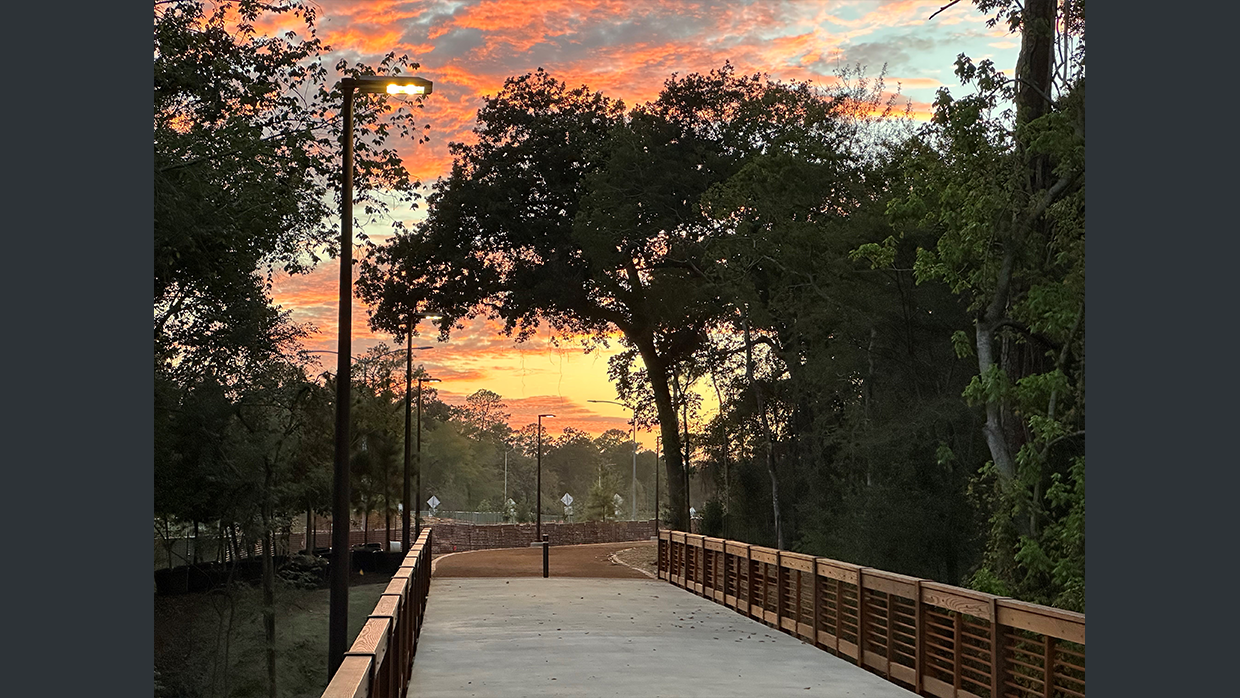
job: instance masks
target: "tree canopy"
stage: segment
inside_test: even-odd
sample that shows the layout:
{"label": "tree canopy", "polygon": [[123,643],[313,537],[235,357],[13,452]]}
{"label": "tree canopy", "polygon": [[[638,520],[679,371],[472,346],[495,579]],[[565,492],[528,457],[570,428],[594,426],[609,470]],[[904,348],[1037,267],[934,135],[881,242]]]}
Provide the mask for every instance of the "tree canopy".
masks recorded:
{"label": "tree canopy", "polygon": [[[270,304],[270,275],[277,270],[295,273],[311,269],[324,249],[331,252],[340,178],[340,91],[332,84],[333,75],[390,74],[418,68],[406,58],[390,55],[375,67],[339,62],[331,71],[322,61],[329,48],[317,37],[314,5],[297,1],[274,4],[248,0],[207,5],[197,0],[154,3],[154,318],[156,362],[161,370],[236,373],[244,361],[277,353],[302,333]],[[389,141],[415,133],[416,124],[408,106],[391,107],[384,96],[358,101],[355,189],[366,210],[377,214],[394,198],[413,201],[415,186]],[[258,21],[286,15],[302,24],[301,30],[270,37],[257,32]]]}

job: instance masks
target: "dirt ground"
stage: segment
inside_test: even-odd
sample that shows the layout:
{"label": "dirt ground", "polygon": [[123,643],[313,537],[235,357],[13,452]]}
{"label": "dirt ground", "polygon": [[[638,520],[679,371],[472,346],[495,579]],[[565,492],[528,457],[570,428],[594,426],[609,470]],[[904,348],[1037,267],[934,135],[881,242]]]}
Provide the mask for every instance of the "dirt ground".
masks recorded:
{"label": "dirt ground", "polygon": [[[579,577],[629,579],[650,579],[649,575],[627,565],[633,565],[653,574],[656,545],[654,541],[624,542],[550,547],[548,565],[550,577]],[[506,549],[475,551],[447,554],[436,559],[433,568],[435,577],[540,577],[542,573],[542,553],[540,548],[514,548]]]}

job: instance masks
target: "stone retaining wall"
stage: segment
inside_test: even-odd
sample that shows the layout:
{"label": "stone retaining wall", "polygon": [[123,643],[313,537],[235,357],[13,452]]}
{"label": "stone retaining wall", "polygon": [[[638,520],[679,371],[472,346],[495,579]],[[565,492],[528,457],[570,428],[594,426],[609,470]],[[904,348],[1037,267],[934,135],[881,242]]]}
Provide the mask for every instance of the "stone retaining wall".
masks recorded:
{"label": "stone retaining wall", "polygon": [[[483,524],[441,523],[432,521],[428,523],[434,530],[432,553],[436,554],[472,550],[525,547],[535,541],[536,524]],[[647,541],[655,535],[655,520],[638,521],[563,523],[543,522],[542,533],[548,535],[550,544],[554,546],[627,541]]]}

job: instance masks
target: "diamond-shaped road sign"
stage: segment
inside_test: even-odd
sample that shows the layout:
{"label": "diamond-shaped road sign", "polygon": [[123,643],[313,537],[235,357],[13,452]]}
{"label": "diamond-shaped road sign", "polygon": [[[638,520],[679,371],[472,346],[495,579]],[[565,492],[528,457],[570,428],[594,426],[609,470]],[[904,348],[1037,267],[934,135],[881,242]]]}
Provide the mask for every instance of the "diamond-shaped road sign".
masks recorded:
{"label": "diamond-shaped road sign", "polygon": [[570,494],[566,493],[561,499],[562,503],[566,506],[571,506],[572,502],[573,502],[573,498]]}
{"label": "diamond-shaped road sign", "polygon": [[432,497],[427,500],[428,505],[433,509],[437,507],[440,503],[440,501],[436,496],[432,495]]}

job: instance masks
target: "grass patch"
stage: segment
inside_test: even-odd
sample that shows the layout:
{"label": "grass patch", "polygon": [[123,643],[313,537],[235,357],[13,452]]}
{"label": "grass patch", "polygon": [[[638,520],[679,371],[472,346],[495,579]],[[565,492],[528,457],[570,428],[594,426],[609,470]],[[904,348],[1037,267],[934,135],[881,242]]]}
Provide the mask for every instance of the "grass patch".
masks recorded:
{"label": "grass patch", "polygon": [[645,571],[653,575],[657,575],[657,543],[650,541],[645,541],[636,544],[631,548],[619,551],[615,554],[616,558],[628,565]]}
{"label": "grass patch", "polygon": [[[155,613],[155,698],[264,698],[268,695],[265,644],[262,617],[262,591],[258,585],[236,585],[228,595],[222,592],[154,597]],[[279,583],[275,594],[277,684],[281,698],[318,698],[327,685],[327,643],[330,590],[303,590]],[[348,638],[351,645],[384,590],[389,575],[375,575],[375,582],[349,587]]]}

